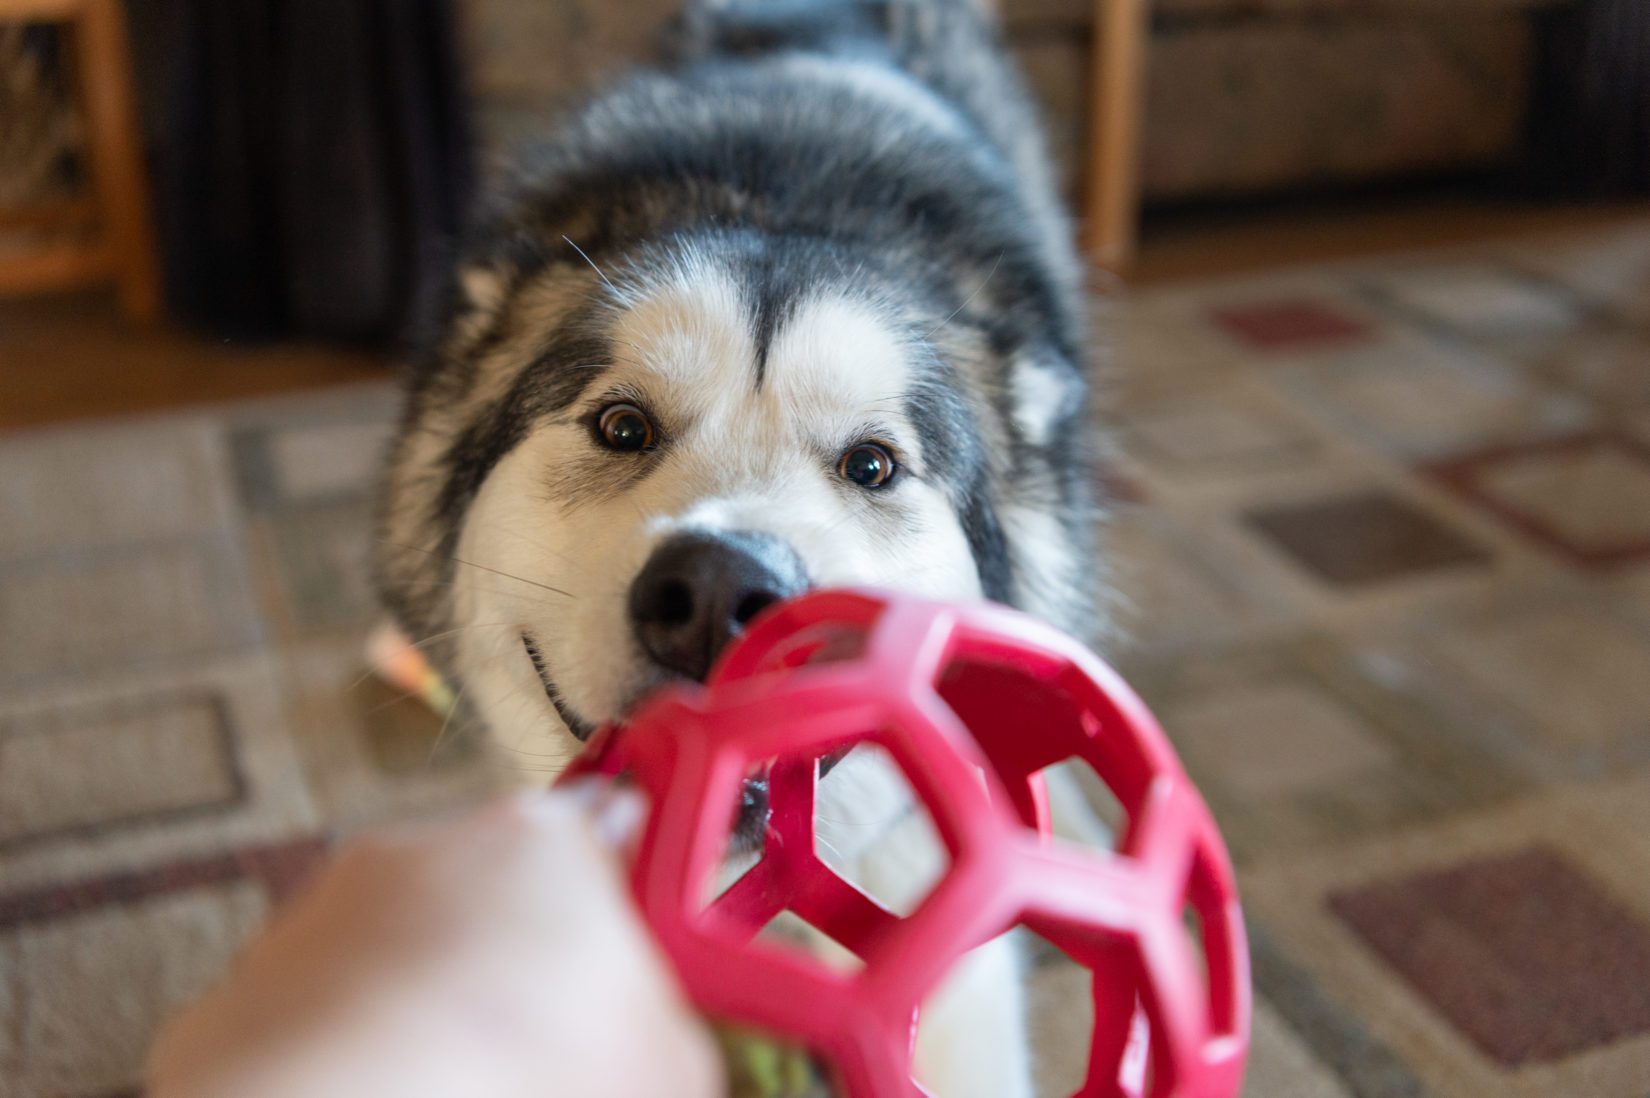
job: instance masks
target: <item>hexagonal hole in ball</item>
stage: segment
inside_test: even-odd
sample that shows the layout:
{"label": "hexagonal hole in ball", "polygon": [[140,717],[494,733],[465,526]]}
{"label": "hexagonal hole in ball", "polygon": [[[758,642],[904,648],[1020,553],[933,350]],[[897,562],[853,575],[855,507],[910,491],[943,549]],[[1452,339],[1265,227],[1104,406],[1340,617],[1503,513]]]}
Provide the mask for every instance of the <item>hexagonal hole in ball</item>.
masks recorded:
{"label": "hexagonal hole in ball", "polygon": [[860,742],[843,755],[829,758],[818,788],[814,825],[815,853],[824,864],[887,911],[902,917],[911,915],[942,881],[952,861],[933,819],[893,754],[874,742]]}
{"label": "hexagonal hole in ball", "polygon": [[1019,1092],[1013,1080],[1031,1077],[1037,1098],[1069,1098],[1081,1090],[1088,1076],[1095,1017],[1092,972],[1048,939],[1021,925],[963,956],[925,1002],[918,1017],[916,1079],[933,1098],[953,1098],[958,1093],[978,1094],[982,1086],[996,1084],[1006,1092]]}

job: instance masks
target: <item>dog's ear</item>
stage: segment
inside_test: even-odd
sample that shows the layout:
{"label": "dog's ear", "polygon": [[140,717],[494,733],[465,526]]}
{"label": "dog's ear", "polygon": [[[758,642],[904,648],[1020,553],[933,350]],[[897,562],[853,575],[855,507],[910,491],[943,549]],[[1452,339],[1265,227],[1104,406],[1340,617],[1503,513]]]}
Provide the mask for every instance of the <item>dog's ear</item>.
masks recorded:
{"label": "dog's ear", "polygon": [[504,274],[495,267],[481,263],[461,267],[457,272],[456,281],[462,299],[461,303],[466,313],[488,316],[495,316],[506,295],[508,281]]}
{"label": "dog's ear", "polygon": [[441,372],[448,363],[460,360],[492,330],[508,295],[509,279],[499,268],[486,262],[471,262],[450,267],[436,289],[424,298],[408,331],[403,357],[411,384],[416,389]]}
{"label": "dog's ear", "polygon": [[1071,362],[1046,345],[1033,344],[1019,349],[1009,361],[1007,397],[1013,430],[1021,444],[1039,449],[1058,444],[1084,413],[1086,408],[1087,386],[1084,378]]}

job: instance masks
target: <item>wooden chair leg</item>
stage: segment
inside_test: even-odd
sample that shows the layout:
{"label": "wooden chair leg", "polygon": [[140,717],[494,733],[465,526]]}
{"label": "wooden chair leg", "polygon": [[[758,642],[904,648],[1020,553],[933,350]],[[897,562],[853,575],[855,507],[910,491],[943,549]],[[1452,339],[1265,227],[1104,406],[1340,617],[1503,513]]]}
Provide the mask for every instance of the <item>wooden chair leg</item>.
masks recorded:
{"label": "wooden chair leg", "polygon": [[1093,51],[1091,121],[1084,216],[1084,246],[1094,266],[1122,274],[1132,262],[1137,245],[1140,183],[1140,128],[1143,109],[1144,68],[1149,26],[1148,0],[1095,0],[1095,43]]}
{"label": "wooden chair leg", "polygon": [[128,47],[126,24],[121,0],[84,0],[84,7],[72,24],[78,49],[78,72],[82,102],[87,122],[91,175],[114,257],[120,305],[130,320],[149,323],[160,315],[161,293],[150,204]]}

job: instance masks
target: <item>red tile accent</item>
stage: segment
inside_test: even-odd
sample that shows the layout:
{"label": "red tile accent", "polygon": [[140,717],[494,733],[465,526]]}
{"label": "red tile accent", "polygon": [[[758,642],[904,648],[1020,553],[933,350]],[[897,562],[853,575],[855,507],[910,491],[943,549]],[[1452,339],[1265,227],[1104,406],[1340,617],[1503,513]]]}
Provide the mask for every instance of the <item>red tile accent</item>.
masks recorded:
{"label": "red tile accent", "polygon": [[1532,541],[1581,568],[1606,570],[1650,559],[1650,541],[1599,546],[1578,544],[1537,516],[1529,515],[1482,488],[1481,477],[1498,464],[1540,454],[1567,455],[1593,449],[1614,449],[1643,464],[1650,475],[1650,447],[1618,432],[1588,432],[1498,447],[1456,456],[1424,467],[1423,471],[1466,500],[1493,515]]}
{"label": "red tile accent", "polygon": [[1370,325],[1323,302],[1311,299],[1287,299],[1254,305],[1222,307],[1210,311],[1211,320],[1234,337],[1253,346],[1268,350],[1286,350],[1307,346],[1362,341],[1373,337],[1374,330]]}
{"label": "red tile accent", "polygon": [[1552,849],[1535,846],[1511,854],[1464,863],[1447,869],[1345,891],[1328,897],[1328,907],[1367,941],[1379,955],[1490,1057],[1507,1066],[1558,1059],[1650,1030],[1650,929],[1641,916]]}

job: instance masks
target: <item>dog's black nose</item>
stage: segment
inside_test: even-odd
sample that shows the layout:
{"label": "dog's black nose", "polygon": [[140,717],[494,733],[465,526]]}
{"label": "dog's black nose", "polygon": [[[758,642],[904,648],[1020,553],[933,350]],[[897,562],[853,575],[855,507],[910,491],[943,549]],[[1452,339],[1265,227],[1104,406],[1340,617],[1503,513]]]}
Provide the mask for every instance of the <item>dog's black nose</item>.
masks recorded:
{"label": "dog's black nose", "polygon": [[759,532],[678,533],[660,544],[633,583],[628,600],[632,627],[642,648],[660,667],[701,682],[721,651],[764,607],[807,590],[806,572],[796,552],[781,539]]}

